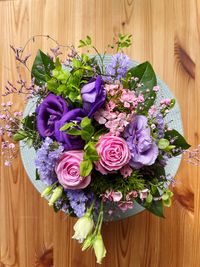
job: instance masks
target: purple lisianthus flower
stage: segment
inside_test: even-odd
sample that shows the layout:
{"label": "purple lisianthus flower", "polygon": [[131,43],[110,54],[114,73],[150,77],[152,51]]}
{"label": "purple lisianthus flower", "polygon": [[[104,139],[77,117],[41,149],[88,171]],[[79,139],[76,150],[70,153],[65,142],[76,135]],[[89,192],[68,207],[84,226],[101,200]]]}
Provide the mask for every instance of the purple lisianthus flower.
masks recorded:
{"label": "purple lisianthus flower", "polygon": [[38,114],[36,118],[37,118],[37,128],[40,135],[45,138],[46,136],[50,137],[54,139],[55,125],[56,122],[60,120],[65,113],[67,113],[68,109],[66,101],[60,96],[57,96],[53,94],[49,94],[39,106],[37,107],[36,112]]}
{"label": "purple lisianthus flower", "polygon": [[64,125],[70,122],[74,122],[78,124],[80,124],[81,120],[85,117],[87,116],[87,114],[83,109],[79,108],[68,111],[59,121],[56,121],[55,124],[55,139],[58,141],[64,146],[65,150],[81,149],[84,145],[84,142],[79,135],[77,136],[68,134],[64,131],[60,131],[60,128]]}
{"label": "purple lisianthus flower", "polygon": [[89,118],[91,118],[96,111],[101,107],[102,107],[105,102],[106,98],[106,91],[104,88],[104,83],[100,76],[98,76],[97,79],[93,78],[92,78],[88,84],[84,85],[81,91],[82,98],[83,102],[83,106],[85,111],[88,115]]}
{"label": "purple lisianthus flower", "polygon": [[126,128],[124,136],[128,145],[129,149],[130,149],[131,157],[129,164],[130,166],[135,168],[138,169],[142,167],[147,165],[148,166],[152,165],[155,161],[159,153],[157,145],[151,137],[150,133],[150,129],[148,126],[147,121],[148,119],[144,116],[140,115],[142,116],[135,116],[135,119],[133,123],[129,124]]}

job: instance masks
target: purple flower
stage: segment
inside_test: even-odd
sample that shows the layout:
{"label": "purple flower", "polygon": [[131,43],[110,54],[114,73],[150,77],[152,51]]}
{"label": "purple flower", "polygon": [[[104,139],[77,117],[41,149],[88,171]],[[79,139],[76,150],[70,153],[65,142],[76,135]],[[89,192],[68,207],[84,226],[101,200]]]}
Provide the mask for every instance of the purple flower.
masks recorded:
{"label": "purple flower", "polygon": [[46,185],[48,186],[53,184],[57,179],[56,173],[55,172],[55,168],[57,161],[58,161],[63,150],[63,146],[56,146],[54,141],[48,137],[47,137],[42,145],[42,146],[39,150],[38,148],[35,161],[35,165],[37,169],[40,176],[40,180]]}
{"label": "purple flower", "polygon": [[55,122],[55,137],[57,141],[58,141],[64,146],[65,150],[70,150],[79,149],[83,148],[84,144],[84,142],[81,138],[80,136],[70,135],[68,134],[64,131],[60,131],[60,128],[67,123],[72,122],[76,122],[74,123],[80,124],[82,118],[86,117],[87,115],[83,109],[79,108],[78,108],[67,112],[60,120]]}
{"label": "purple flower", "polygon": [[142,168],[140,167],[148,165],[146,166],[152,165],[155,161],[158,155],[158,148],[156,144],[152,138],[151,139],[150,130],[147,123],[147,118],[144,116],[135,116],[135,119],[133,123],[132,123],[126,128],[124,137],[126,138],[126,141],[130,150],[131,155],[131,159],[130,160],[129,165],[137,169]]}
{"label": "purple flower", "polygon": [[[110,77],[108,80],[112,81],[116,80],[120,80],[122,76],[124,78],[130,66],[131,61],[129,57],[128,56],[123,54],[124,53],[118,53],[114,55],[113,54],[111,62],[108,64],[107,68],[106,73],[112,76],[115,76],[115,79],[114,77]],[[107,77],[106,78],[107,80]]]}
{"label": "purple flower", "polygon": [[88,84],[84,85],[81,91],[82,98],[83,102],[83,106],[85,111],[88,115],[89,118],[91,118],[96,111],[101,107],[104,105],[106,98],[106,91],[104,88],[104,83],[100,76],[98,76],[96,80],[93,77]]}
{"label": "purple flower", "polygon": [[40,105],[36,110],[37,116],[37,128],[40,135],[45,138],[45,137],[50,136],[48,137],[54,138],[55,124],[55,123],[61,119],[64,114],[68,111],[68,108],[65,100],[60,96],[56,96],[53,94],[49,94]]}

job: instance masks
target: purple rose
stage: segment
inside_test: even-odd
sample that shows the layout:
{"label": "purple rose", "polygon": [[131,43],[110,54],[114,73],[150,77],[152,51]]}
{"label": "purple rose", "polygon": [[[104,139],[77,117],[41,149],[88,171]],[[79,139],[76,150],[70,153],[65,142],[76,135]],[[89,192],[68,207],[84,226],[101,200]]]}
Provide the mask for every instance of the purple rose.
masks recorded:
{"label": "purple rose", "polygon": [[84,147],[84,142],[81,138],[80,136],[76,136],[68,134],[64,131],[60,131],[60,128],[67,123],[71,122],[75,122],[79,125],[82,119],[83,118],[87,116],[87,115],[83,109],[79,108],[68,111],[59,121],[56,121],[55,126],[55,137],[57,141],[58,141],[64,146],[65,150],[69,150],[80,149]]}
{"label": "purple rose", "polygon": [[131,155],[131,159],[130,160],[129,165],[137,169],[141,168],[142,166],[151,165],[154,163],[158,155],[158,148],[156,144],[152,138],[151,137],[150,132],[150,128],[149,128],[147,123],[148,119],[144,116],[135,116],[135,121],[128,126],[127,125],[124,136],[126,139],[126,141],[130,150]]}
{"label": "purple rose", "polygon": [[87,114],[90,119],[96,111],[101,107],[102,107],[105,102],[106,98],[106,91],[104,88],[104,83],[100,76],[99,75],[95,81],[95,78],[92,78],[88,84],[84,85],[81,91],[82,98],[83,102],[84,109]]}
{"label": "purple rose", "polygon": [[65,100],[60,96],[56,96],[53,94],[49,94],[44,100],[37,108],[36,110],[37,116],[37,128],[40,135],[44,138],[48,136],[49,137],[54,138],[55,124],[55,123],[61,119],[64,114],[68,111],[68,108]]}

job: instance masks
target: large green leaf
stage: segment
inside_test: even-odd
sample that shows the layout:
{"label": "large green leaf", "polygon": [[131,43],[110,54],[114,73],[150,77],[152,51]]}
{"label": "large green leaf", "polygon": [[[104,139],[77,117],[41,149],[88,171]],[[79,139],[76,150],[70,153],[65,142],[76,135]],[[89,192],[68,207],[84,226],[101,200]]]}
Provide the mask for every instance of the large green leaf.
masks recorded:
{"label": "large green leaf", "polygon": [[177,131],[174,129],[170,131],[167,131],[165,134],[165,139],[168,139],[170,142],[170,139],[175,138],[175,142],[174,140],[173,145],[175,145],[177,149],[181,149],[178,151],[173,152],[173,149],[172,151],[173,156],[176,156],[182,153],[182,150],[185,150],[189,148],[190,146],[186,141],[182,135]]}
{"label": "large green leaf", "polygon": [[[154,102],[156,97],[156,93],[153,91],[153,87],[157,85],[157,81],[155,73],[150,63],[149,62],[145,62],[133,68],[132,68],[127,72],[132,74],[130,76],[139,78],[139,82],[141,85],[141,83],[145,84],[141,87],[137,89],[136,88],[134,80],[129,83],[129,88],[136,89],[137,94],[138,93],[141,91],[145,98],[145,100],[144,111],[148,111],[151,106],[152,106]],[[149,89],[149,92],[146,92],[147,89]]]}
{"label": "large green leaf", "polygon": [[32,78],[35,78],[35,84],[39,86],[43,86],[46,82],[46,76],[51,76],[50,73],[50,71],[54,69],[54,63],[52,59],[50,59],[50,57],[45,54],[40,50],[38,50],[37,54],[32,67],[31,74]]}
{"label": "large green leaf", "polygon": [[161,218],[165,218],[165,217],[163,213],[163,204],[162,200],[160,200],[154,201],[154,200],[151,202],[151,206],[149,207],[145,207],[145,208],[155,215],[161,217]]}

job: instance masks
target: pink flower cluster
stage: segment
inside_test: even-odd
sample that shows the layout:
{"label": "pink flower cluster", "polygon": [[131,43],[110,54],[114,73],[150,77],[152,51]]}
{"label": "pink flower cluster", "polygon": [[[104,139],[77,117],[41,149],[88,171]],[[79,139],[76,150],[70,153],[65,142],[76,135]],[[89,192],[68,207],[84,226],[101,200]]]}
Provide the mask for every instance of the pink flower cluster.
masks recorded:
{"label": "pink flower cluster", "polygon": [[116,135],[120,135],[120,133],[124,131],[125,127],[132,122],[135,114],[138,103],[143,103],[144,101],[144,96],[140,93],[137,98],[134,91],[131,91],[127,89],[125,89],[118,83],[115,84],[107,84],[106,83],[105,88],[107,92],[107,97],[109,100],[106,104],[105,109],[102,108],[97,111],[94,115],[95,120],[100,124],[105,124],[106,128],[110,129],[110,132]]}

